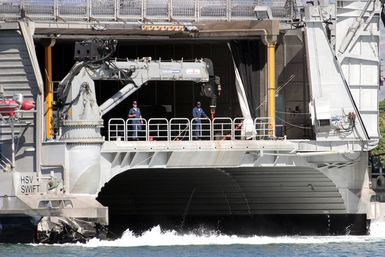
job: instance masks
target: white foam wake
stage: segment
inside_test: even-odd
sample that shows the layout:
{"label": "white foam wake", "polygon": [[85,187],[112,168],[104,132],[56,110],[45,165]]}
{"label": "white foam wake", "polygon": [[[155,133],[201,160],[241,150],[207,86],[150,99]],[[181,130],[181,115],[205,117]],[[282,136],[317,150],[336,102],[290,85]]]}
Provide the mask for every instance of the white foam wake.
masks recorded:
{"label": "white foam wake", "polygon": [[[209,233],[207,232],[202,235],[198,235],[193,233],[181,235],[174,231],[170,231],[162,232],[159,226],[157,226],[139,236],[135,236],[130,230],[125,231],[120,239],[112,240],[102,240],[94,238],[83,244],[79,243],[75,244],[60,244],[55,246],[64,246],[73,245],[84,247],[129,247],[152,246],[176,246],[199,245],[257,245],[280,244],[316,244],[339,243],[364,243],[383,242],[385,239],[385,218],[378,220],[371,221],[370,231],[370,235],[366,236],[282,236],[278,237],[258,236],[243,237],[234,235],[231,236],[218,234],[215,232]],[[37,246],[41,244],[31,244]]]}
{"label": "white foam wake", "polygon": [[174,231],[162,232],[159,226],[155,227],[139,236],[135,236],[131,231],[127,230],[119,239],[112,241],[107,241],[96,239],[92,239],[85,244],[78,244],[85,247],[126,247],[149,246],[169,246],[192,245],[232,245],[236,244],[249,245],[282,244],[319,244],[334,243],[355,242],[360,243],[382,241],[385,239],[385,219],[372,222],[371,229],[371,235],[367,236],[284,236],[278,237],[256,236],[246,237],[222,235],[214,233],[202,235],[190,234],[181,235]]}
{"label": "white foam wake", "polygon": [[385,238],[385,218],[381,218],[381,219],[374,220],[371,222],[370,229],[370,236],[374,238]]}

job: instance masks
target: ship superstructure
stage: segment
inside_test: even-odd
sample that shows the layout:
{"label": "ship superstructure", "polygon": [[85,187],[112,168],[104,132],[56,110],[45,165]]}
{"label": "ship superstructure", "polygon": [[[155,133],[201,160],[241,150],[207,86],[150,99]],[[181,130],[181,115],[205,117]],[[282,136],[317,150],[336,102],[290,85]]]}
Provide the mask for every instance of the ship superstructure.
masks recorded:
{"label": "ship superstructure", "polygon": [[[109,224],[112,230],[129,228],[139,232],[159,223],[165,228],[191,229],[204,225],[229,233],[311,233],[320,234],[367,233],[369,220],[383,216],[383,204],[374,201],[367,153],[378,145],[379,28],[381,5],[379,1],[267,1],[241,0],[210,1],[198,0],[187,1],[117,0],[113,1],[59,0],[0,1],[0,66],[0,85],[5,99],[13,99],[17,94],[34,103],[35,109],[26,111],[16,104],[12,115],[1,109],[0,184],[0,240],[59,242],[80,240],[103,233],[103,226]],[[126,117],[133,99],[139,102],[143,117],[138,120]],[[208,118],[192,118],[191,111],[196,101],[201,101]],[[23,231],[24,238],[11,238],[15,231]]]}

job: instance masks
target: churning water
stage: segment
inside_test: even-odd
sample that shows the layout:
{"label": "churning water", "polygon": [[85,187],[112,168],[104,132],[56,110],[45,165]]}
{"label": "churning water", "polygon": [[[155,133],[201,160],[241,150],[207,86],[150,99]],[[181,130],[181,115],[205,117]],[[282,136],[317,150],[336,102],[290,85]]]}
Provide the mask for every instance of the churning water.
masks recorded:
{"label": "churning water", "polygon": [[256,236],[250,237],[230,236],[207,232],[196,234],[178,235],[175,231],[161,232],[160,227],[155,227],[140,236],[135,236],[131,231],[126,231],[121,238],[111,241],[93,239],[84,244],[45,245],[35,244],[0,245],[0,257],[15,256],[19,257],[26,256],[74,256],[78,257],[93,256],[108,256],[127,257],[144,256],[148,257],[155,256],[233,256],[241,257],[246,256],[372,256],[385,256],[385,219],[372,222],[370,235],[366,236],[288,236],[274,237]]}

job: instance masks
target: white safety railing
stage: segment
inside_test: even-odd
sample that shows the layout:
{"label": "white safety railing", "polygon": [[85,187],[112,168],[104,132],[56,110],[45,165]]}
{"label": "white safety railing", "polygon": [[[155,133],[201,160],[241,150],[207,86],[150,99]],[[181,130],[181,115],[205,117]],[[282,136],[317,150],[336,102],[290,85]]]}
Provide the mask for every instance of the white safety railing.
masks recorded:
{"label": "white safety railing", "polygon": [[[91,15],[90,11],[90,7],[87,2],[87,0],[59,0],[58,2],[58,6],[57,10],[58,14],[58,17],[65,20],[87,20]],[[51,17],[56,20],[58,18],[54,16],[55,17]]]}
{"label": "white safety railing", "polygon": [[148,140],[151,141],[168,141],[169,139],[169,129],[168,120],[165,118],[150,118],[148,122]]}
{"label": "white safety railing", "polygon": [[120,0],[118,6],[117,4],[118,8],[117,18],[118,18],[129,21],[131,20],[133,21],[137,21],[141,19],[142,16],[143,18],[144,12],[144,1],[140,0]]}
{"label": "white safety railing", "polygon": [[183,0],[172,0],[172,5],[170,11],[171,11],[170,16],[175,19],[180,20],[197,20],[197,18],[198,0],[193,0],[189,1]]}
{"label": "white safety railing", "polygon": [[146,119],[138,118],[130,118],[126,120],[125,128],[126,130],[125,136],[126,134],[126,140],[133,141],[139,141],[139,140],[143,141],[147,141],[148,139],[148,125]]}
{"label": "white safety railing", "polygon": [[137,118],[132,118],[125,120],[118,118],[110,119],[108,123],[108,141],[180,141],[203,140],[268,140],[272,138],[272,130],[269,126],[269,118],[264,117],[253,119],[236,118],[232,119],[228,117],[218,117],[211,120],[208,118],[195,118],[191,119],[183,118],[173,118],[169,120],[165,118],[152,118],[148,120]]}
{"label": "white safety railing", "polygon": [[2,16],[6,16],[5,15],[17,17],[20,13],[21,8],[20,3],[20,1],[14,1],[8,0],[10,1],[0,1],[0,12]]}
{"label": "white safety railing", "polygon": [[193,140],[212,140],[211,126],[211,122],[209,118],[193,118],[191,121],[191,132]]}
{"label": "white safety railing", "polygon": [[95,1],[95,0],[90,2],[91,7],[90,11],[91,17],[95,19],[106,20],[116,20],[117,10],[117,1],[110,0],[108,1]]}
{"label": "white safety railing", "polygon": [[273,129],[271,128],[269,128],[269,118],[256,118],[254,121],[255,132],[255,136],[257,140],[267,139],[268,138],[273,134]]}
{"label": "white safety railing", "polygon": [[229,17],[229,7],[227,4],[228,0],[209,0],[211,1],[200,0],[199,3],[199,12],[200,16],[198,16],[202,19],[222,19],[227,20]]}
{"label": "white safety railing", "polygon": [[191,140],[190,125],[190,120],[186,118],[172,118],[169,123],[170,135],[170,140],[175,141],[182,141]]}
{"label": "white safety railing", "polygon": [[258,5],[265,5],[261,1],[255,0],[250,4],[251,1],[247,0],[233,0],[229,3],[231,4],[230,9],[231,18],[234,19],[240,19],[244,18],[251,17],[254,15],[254,7]]}
{"label": "white safety railing", "polygon": [[43,1],[37,0],[22,0],[22,5],[24,8],[25,13],[28,14],[29,17],[33,18],[44,19],[48,19],[49,15],[48,16],[45,14],[54,14],[54,10],[55,6],[54,5],[54,1],[42,0]]}
{"label": "white safety railing", "polygon": [[254,121],[251,119],[239,118],[235,118],[233,123],[234,139],[236,140],[253,139],[255,138]]}
{"label": "white safety railing", "polygon": [[77,0],[0,0],[0,19],[17,19],[25,16],[35,21],[44,21],[48,20],[63,21],[111,21],[136,22],[140,20],[150,19],[152,21],[168,21],[172,20],[185,21],[220,20],[251,20],[256,19],[254,11],[255,6],[260,5],[266,5],[271,7],[273,15],[278,18],[289,18],[292,13],[291,7],[286,5],[286,0],[182,0]]}
{"label": "white safety railing", "polygon": [[214,140],[230,140],[234,139],[233,128],[233,120],[230,118],[214,118],[212,122],[212,128],[213,136]]}
{"label": "white safety railing", "polygon": [[126,122],[124,119],[118,118],[113,118],[109,120],[108,125],[109,132],[108,135],[108,139],[109,141],[122,140],[126,140],[126,134],[127,130],[125,129],[126,127]]}

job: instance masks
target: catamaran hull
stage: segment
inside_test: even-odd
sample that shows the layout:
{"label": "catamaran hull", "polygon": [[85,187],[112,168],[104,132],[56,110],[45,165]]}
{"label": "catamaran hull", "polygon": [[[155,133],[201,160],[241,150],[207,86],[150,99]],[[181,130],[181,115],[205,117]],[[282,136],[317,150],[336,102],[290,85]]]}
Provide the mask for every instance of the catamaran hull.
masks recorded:
{"label": "catamaran hull", "polygon": [[35,243],[36,241],[37,222],[35,218],[30,216],[24,215],[0,215],[0,243]]}
{"label": "catamaran hull", "polygon": [[[129,170],[115,177],[103,187],[97,200],[109,207],[111,230],[119,234],[127,228],[139,234],[158,225],[167,230],[171,229],[183,232],[204,229],[230,234],[257,235],[288,235],[299,234],[310,235],[355,234],[364,235],[368,233],[369,216],[367,216],[365,204],[370,201],[370,190],[366,190],[367,180],[353,183],[361,184],[362,188],[346,188],[340,183],[347,180],[345,175],[358,169],[351,166],[341,167],[335,171],[327,170],[322,171],[311,167],[270,167],[207,169],[147,169]],[[366,177],[357,175],[356,179]]]}

